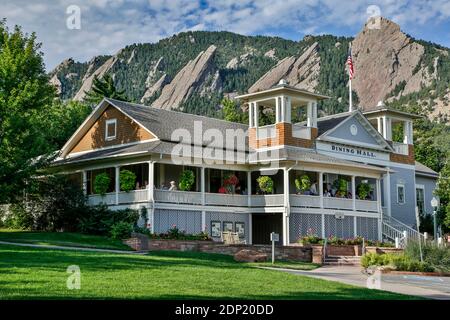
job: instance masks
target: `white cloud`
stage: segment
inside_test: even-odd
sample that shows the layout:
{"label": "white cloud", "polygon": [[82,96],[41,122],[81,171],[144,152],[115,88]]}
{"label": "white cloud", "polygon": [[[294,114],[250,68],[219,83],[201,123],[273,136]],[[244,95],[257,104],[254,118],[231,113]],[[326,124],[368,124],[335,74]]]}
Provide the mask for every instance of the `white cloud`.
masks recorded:
{"label": "white cloud", "polygon": [[[25,0],[0,0],[0,17],[7,17],[9,25],[18,24],[23,26],[26,32],[36,31],[39,40],[43,42],[43,49],[47,66],[51,69],[62,60],[69,57],[84,61],[100,54],[113,54],[126,45],[137,42],[152,42],[181,31],[192,30],[227,30],[244,34],[262,34],[271,35],[279,33],[287,34],[294,39],[301,39],[304,34],[321,34],[325,31],[339,30],[337,34],[344,32],[349,35],[358,32],[367,18],[366,8],[372,4],[379,6],[382,15],[400,24],[405,31],[432,28],[434,24],[448,24],[450,16],[450,3],[446,0],[423,1],[403,0],[358,1],[310,0],[166,0],[36,0],[31,3]],[[70,30],[66,28],[66,7],[73,4],[81,7],[82,30]],[[449,40],[448,31],[441,38]]]}

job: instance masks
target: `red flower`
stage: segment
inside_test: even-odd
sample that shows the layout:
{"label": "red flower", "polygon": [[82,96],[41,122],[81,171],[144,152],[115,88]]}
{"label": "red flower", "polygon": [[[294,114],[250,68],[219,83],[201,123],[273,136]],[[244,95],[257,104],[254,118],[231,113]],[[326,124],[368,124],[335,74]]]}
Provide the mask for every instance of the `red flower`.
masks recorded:
{"label": "red flower", "polygon": [[226,188],[224,187],[220,187],[218,191],[218,192],[222,194],[226,194],[227,192]]}

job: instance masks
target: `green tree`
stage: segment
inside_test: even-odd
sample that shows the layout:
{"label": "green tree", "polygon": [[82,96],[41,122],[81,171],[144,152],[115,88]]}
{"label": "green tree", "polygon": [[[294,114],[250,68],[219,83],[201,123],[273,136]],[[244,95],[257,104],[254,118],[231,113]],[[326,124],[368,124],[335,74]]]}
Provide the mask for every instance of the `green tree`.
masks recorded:
{"label": "green tree", "polygon": [[92,87],[90,91],[86,93],[86,97],[85,95],[84,101],[89,104],[94,105],[98,104],[104,97],[125,101],[129,101],[128,100],[124,93],[124,90],[118,90],[115,85],[114,81],[110,75],[106,75],[100,80],[96,75],[94,78]]}
{"label": "green tree", "polygon": [[46,141],[47,133],[38,123],[48,112],[56,95],[54,87],[49,84],[49,79],[45,72],[40,45],[36,40],[36,34],[27,35],[22,32],[21,28],[17,26],[11,31],[5,26],[5,21],[0,21],[0,191],[0,202],[12,201],[16,194],[20,194],[27,178],[37,169],[49,161],[48,157],[37,157],[44,154],[48,154],[54,147]]}
{"label": "green tree", "polygon": [[444,228],[450,229],[450,160],[447,161],[441,171],[440,174],[435,192],[438,197],[439,195],[440,205],[440,209],[438,217],[439,222],[443,224]]}
{"label": "green tree", "polygon": [[223,107],[222,111],[224,120],[234,122],[242,122],[243,118],[243,115],[241,110],[237,108],[236,104],[233,100],[226,98],[224,98],[221,103],[222,103]]}

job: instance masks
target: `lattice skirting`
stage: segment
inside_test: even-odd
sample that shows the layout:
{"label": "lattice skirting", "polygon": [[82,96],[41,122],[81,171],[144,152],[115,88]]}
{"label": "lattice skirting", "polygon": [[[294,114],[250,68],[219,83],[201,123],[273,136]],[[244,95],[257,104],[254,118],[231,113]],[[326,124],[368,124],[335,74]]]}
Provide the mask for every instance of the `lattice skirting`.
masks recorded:
{"label": "lattice skirting", "polygon": [[[250,230],[249,225],[249,215],[244,213],[236,213],[214,212],[206,212],[205,219],[206,228],[206,232],[211,236],[211,221],[215,221],[220,222],[221,226],[221,231],[223,231],[223,222],[231,222],[233,225],[233,231],[236,232],[236,227],[235,223],[238,222],[244,223],[245,234],[245,238],[248,244],[249,238],[249,234]],[[214,240],[218,240],[220,238],[213,238]]]}
{"label": "lattice skirting", "polygon": [[[364,237],[365,239],[374,240],[378,240],[378,221],[376,218],[358,217],[346,215],[343,219],[338,219],[333,215],[324,215],[324,229],[322,226],[322,214],[291,213],[290,216],[289,226],[290,230],[290,242],[292,243],[296,242],[299,238],[310,233],[320,236],[320,237],[325,236],[325,237],[334,236],[341,238],[352,238],[356,235]],[[355,217],[356,219],[356,233],[355,230]],[[323,228],[325,233],[323,235]]]}
{"label": "lattice skirting", "polygon": [[154,233],[164,233],[168,231],[174,225],[176,225],[180,231],[184,231],[187,233],[194,234],[202,232],[202,215],[200,211],[193,211],[161,209],[155,209],[154,214]]}

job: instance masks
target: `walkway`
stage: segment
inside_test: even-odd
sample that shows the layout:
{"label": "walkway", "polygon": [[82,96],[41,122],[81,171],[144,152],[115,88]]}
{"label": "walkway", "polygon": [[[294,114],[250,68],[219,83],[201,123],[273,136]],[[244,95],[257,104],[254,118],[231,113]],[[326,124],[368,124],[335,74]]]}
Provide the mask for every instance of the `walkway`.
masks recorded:
{"label": "walkway", "polygon": [[[433,299],[450,300],[450,277],[420,276],[415,275],[381,274],[380,290],[383,290],[403,294],[417,296]],[[287,269],[264,267],[266,269],[277,270],[331,281],[335,281],[351,285],[363,287],[367,287],[368,275],[362,273],[361,267],[355,266],[324,266],[311,271],[304,271]]]}
{"label": "walkway", "polygon": [[106,253],[125,254],[147,254],[147,251],[128,251],[124,250],[106,249],[97,248],[77,247],[64,246],[50,245],[45,245],[25,243],[10,242],[4,241],[0,241],[0,246],[1,244],[6,245],[10,245],[26,247],[39,248],[49,249],[66,250],[86,251]]}

